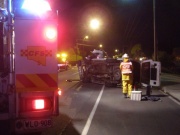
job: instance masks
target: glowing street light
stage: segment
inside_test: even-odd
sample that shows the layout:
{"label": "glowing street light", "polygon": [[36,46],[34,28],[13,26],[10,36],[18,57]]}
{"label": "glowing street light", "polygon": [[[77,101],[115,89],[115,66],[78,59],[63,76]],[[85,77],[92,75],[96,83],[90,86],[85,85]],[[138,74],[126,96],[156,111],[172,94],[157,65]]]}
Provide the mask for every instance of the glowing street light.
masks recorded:
{"label": "glowing street light", "polygon": [[86,40],[90,39],[89,38],[89,36],[87,35],[83,38]]}
{"label": "glowing street light", "polygon": [[119,50],[117,49],[115,49],[116,54]]}
{"label": "glowing street light", "polygon": [[93,29],[98,29],[100,25],[100,24],[99,20],[95,19],[94,19],[90,21],[90,27]]}
{"label": "glowing street light", "polygon": [[101,48],[104,46],[101,44],[98,46]]}
{"label": "glowing street light", "polygon": [[59,59],[60,55],[60,54],[56,54],[56,55]]}

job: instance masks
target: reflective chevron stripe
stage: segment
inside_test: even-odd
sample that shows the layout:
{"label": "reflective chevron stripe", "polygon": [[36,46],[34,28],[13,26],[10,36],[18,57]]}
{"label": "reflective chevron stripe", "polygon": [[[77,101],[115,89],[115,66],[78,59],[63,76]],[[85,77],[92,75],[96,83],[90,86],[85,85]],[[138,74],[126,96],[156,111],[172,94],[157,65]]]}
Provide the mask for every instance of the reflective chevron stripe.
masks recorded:
{"label": "reflective chevron stripe", "polygon": [[57,84],[57,74],[16,74],[16,88],[36,88],[34,87],[43,88],[51,87],[55,87],[59,86]]}

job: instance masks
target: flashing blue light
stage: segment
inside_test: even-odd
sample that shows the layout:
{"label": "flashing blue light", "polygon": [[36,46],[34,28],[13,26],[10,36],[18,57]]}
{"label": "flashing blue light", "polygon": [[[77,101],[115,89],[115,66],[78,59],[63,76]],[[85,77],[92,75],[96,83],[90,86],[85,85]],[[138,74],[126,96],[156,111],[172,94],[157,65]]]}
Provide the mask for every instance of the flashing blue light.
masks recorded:
{"label": "flashing blue light", "polygon": [[40,15],[43,14],[48,11],[51,11],[51,8],[49,3],[47,2],[49,1],[43,0],[25,0],[21,8],[24,9],[25,9],[35,14],[36,14]]}

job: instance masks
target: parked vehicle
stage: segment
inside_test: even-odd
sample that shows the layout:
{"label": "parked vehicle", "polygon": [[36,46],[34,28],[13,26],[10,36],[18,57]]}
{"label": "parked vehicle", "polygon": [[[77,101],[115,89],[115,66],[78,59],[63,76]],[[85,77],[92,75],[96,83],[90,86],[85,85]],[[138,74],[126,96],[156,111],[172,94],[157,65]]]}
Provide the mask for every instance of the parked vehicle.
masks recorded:
{"label": "parked vehicle", "polygon": [[67,70],[69,66],[68,67],[69,64],[67,60],[67,54],[65,53],[58,53],[57,55],[58,67],[58,71],[63,70]]}
{"label": "parked vehicle", "polygon": [[58,61],[58,71],[63,70],[67,70],[69,67],[68,61]]}
{"label": "parked vehicle", "polygon": [[[42,11],[49,11],[44,14],[43,13],[33,14],[36,12],[29,12],[30,8],[27,7],[31,4],[24,5],[21,9],[20,2],[13,1],[13,5],[11,0],[5,0],[7,3],[0,12],[1,31],[0,37],[1,41],[0,46],[0,62],[1,60],[0,69],[0,120],[7,120],[11,122],[10,132],[21,133],[21,134],[31,132],[37,131],[41,131],[45,129],[53,126],[52,117],[59,115],[59,107],[58,102],[59,94],[58,83],[57,60],[55,55],[57,52],[57,20],[56,15],[50,7],[49,2],[41,0],[40,2],[46,2],[45,5],[49,5],[47,10]],[[39,5],[37,10],[39,11],[40,7],[43,3]],[[34,7],[32,11],[37,11]],[[23,0],[21,2],[27,2]]]}

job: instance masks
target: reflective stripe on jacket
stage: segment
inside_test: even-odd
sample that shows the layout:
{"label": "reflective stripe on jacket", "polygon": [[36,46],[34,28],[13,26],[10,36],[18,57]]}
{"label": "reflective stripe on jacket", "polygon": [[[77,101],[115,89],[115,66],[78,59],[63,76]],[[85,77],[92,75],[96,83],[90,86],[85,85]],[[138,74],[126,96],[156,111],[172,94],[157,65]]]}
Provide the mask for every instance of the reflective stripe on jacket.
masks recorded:
{"label": "reflective stripe on jacket", "polygon": [[125,74],[132,73],[132,62],[121,62],[120,67],[122,74]]}

